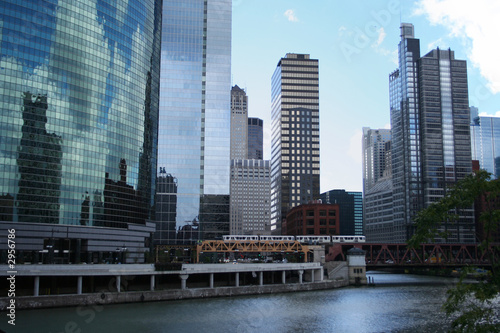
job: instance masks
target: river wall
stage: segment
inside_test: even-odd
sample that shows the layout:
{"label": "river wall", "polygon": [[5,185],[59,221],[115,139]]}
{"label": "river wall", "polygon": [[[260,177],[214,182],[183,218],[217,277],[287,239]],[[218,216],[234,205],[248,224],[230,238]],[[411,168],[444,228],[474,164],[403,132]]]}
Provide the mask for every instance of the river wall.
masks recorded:
{"label": "river wall", "polygon": [[[148,291],[118,292],[106,292],[87,294],[82,294],[38,296],[28,296],[16,297],[15,301],[16,309],[30,309],[41,308],[90,306],[111,304],[128,303],[133,303],[201,298],[218,297],[230,297],[237,296],[293,292],[319,290],[338,288],[347,286],[350,283],[346,280],[332,281],[330,280],[318,281],[319,282],[268,285],[258,286],[254,285],[252,286],[205,288],[183,289]],[[0,298],[0,309],[5,310],[10,299],[4,298]]]}

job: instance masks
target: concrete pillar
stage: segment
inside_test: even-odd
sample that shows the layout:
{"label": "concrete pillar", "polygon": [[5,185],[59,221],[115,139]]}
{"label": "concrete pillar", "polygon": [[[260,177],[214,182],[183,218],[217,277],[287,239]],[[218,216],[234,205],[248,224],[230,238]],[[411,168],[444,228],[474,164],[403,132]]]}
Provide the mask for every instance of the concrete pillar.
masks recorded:
{"label": "concrete pillar", "polygon": [[179,275],[179,276],[181,280],[181,288],[182,290],[186,289],[186,281],[189,276],[188,274],[183,274]]}
{"label": "concrete pillar", "polygon": [[304,270],[300,270],[298,271],[299,277],[299,284],[302,284],[303,282],[303,276]]}
{"label": "concrete pillar", "polygon": [[323,281],[324,280],[324,276],[323,269],[321,268],[317,270],[318,276],[319,274],[318,278],[319,276],[319,281]]}
{"label": "concrete pillar", "polygon": [[260,271],[259,274],[259,285],[262,286],[263,284],[263,271]]}
{"label": "concrete pillar", "polygon": [[239,272],[236,272],[235,275],[235,286],[238,287],[239,287]]}
{"label": "concrete pillar", "polygon": [[150,291],[154,291],[155,289],[155,275],[151,275],[150,280]]}
{"label": "concrete pillar", "polygon": [[35,276],[34,281],[34,296],[39,296],[39,290],[40,278],[39,276]]}
{"label": "concrete pillar", "polygon": [[78,276],[77,281],[77,294],[82,294],[82,280],[83,280],[82,276]]}
{"label": "concrete pillar", "polygon": [[311,271],[311,282],[315,282],[315,271],[313,268]]}
{"label": "concrete pillar", "polygon": [[286,271],[282,271],[282,284],[286,284]]}
{"label": "concrete pillar", "polygon": [[117,292],[118,292],[122,291],[120,290],[121,280],[121,276],[119,275],[117,276],[116,277],[116,286]]}
{"label": "concrete pillar", "polygon": [[214,288],[214,273],[210,273],[210,288]]}

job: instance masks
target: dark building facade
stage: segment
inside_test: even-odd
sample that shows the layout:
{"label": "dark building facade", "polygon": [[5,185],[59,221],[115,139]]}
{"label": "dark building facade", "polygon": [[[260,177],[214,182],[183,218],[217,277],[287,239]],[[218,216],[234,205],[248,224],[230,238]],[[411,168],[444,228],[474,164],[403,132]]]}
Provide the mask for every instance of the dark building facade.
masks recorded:
{"label": "dark building facade", "polygon": [[332,190],[321,194],[320,199],[327,204],[337,204],[339,207],[339,218],[340,224],[339,235],[363,235],[363,201],[362,192],[350,192],[343,190]]}
{"label": "dark building facade", "polygon": [[248,120],[248,159],[254,159],[263,160],[263,120],[258,118],[253,118],[249,117]]}
{"label": "dark building facade", "polygon": [[281,224],[289,210],[297,205],[304,204],[319,198],[320,174],[319,121],[319,60],[311,59],[309,54],[297,54],[289,53],[280,60],[272,77],[272,85],[271,98],[272,102],[271,127],[272,134],[271,143],[271,233],[281,235]]}
{"label": "dark building facade", "polygon": [[[0,62],[0,84],[1,88],[0,119],[1,134],[0,141],[0,192],[1,230],[16,229],[16,249],[23,261],[47,261],[46,252],[50,249],[50,262],[97,262],[114,255],[116,249],[127,249],[126,260],[141,261],[149,247],[151,234],[154,230],[154,199],[157,157],[157,134],[159,91],[161,0],[129,1],[121,5],[108,1],[85,3],[68,2],[64,6],[48,1],[16,1],[0,0]],[[1,242],[0,249],[5,252],[7,243]]]}
{"label": "dark building facade", "polygon": [[[469,126],[470,118],[469,114],[466,61],[455,59],[453,51],[436,49],[421,57],[420,52],[419,40],[414,38],[414,29],[412,24],[402,23],[401,28],[401,41],[399,45],[399,68],[389,75],[392,139],[393,214],[393,242],[406,242],[414,232],[413,218],[418,211],[439,200],[444,196],[448,188],[467,175],[471,173],[471,144]],[[445,241],[458,243],[475,241],[473,212],[472,208],[460,211],[459,223],[450,224],[443,222],[443,229],[449,233],[448,240],[438,239],[436,241]]]}
{"label": "dark building facade", "polygon": [[298,235],[339,235],[340,222],[339,215],[339,205],[335,204],[313,203],[303,204],[292,208],[286,217],[286,220],[284,234],[297,236]]}

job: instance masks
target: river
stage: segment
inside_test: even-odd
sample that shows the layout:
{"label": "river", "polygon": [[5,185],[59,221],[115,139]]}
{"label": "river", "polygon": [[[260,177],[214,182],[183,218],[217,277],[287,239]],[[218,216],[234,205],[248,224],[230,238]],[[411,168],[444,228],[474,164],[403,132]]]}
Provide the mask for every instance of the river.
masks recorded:
{"label": "river", "polygon": [[208,332],[284,332],[357,332],[446,332],[450,322],[440,308],[446,296],[446,291],[456,280],[448,278],[374,272],[369,272],[368,276],[374,279],[376,286],[352,287],[331,290],[222,298],[187,300],[88,307],[47,309],[17,311],[15,328],[8,323],[4,313],[0,326],[7,333],[15,332],[80,333],[89,332],[124,333],[133,332],[156,333],[171,332],[175,333]]}

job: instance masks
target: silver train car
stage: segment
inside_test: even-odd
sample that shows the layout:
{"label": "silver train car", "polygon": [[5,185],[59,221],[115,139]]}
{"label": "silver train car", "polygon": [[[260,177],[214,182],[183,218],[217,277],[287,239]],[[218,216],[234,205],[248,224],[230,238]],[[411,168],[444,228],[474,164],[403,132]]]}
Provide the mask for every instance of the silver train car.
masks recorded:
{"label": "silver train car", "polygon": [[359,235],[333,235],[335,236],[307,235],[294,236],[286,235],[279,236],[267,235],[224,235],[222,239],[226,242],[235,241],[298,241],[301,243],[323,244],[326,243],[362,243],[366,242],[366,237]]}

